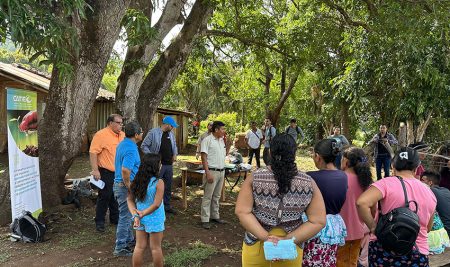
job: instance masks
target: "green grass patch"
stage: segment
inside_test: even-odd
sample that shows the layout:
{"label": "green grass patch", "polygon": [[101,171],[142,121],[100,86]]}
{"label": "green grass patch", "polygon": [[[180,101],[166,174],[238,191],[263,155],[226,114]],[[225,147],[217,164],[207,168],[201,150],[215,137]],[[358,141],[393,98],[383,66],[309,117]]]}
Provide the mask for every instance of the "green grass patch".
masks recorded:
{"label": "green grass patch", "polygon": [[177,155],[177,161],[195,161],[197,160],[195,156],[195,154],[191,155]]}
{"label": "green grass patch", "polygon": [[3,252],[1,253],[0,254],[0,263],[2,263],[6,262],[10,259],[11,255],[11,254],[7,252]]}
{"label": "green grass patch", "polygon": [[317,170],[317,169],[311,156],[297,155],[297,159],[296,161],[298,169],[305,172],[308,171],[312,171]]}
{"label": "green grass patch", "polygon": [[177,250],[170,254],[165,257],[165,265],[173,267],[185,266],[194,267],[200,267],[203,260],[207,259],[212,255],[216,253],[215,247],[205,244],[200,241],[195,241],[197,242],[192,243],[186,248],[181,249]]}

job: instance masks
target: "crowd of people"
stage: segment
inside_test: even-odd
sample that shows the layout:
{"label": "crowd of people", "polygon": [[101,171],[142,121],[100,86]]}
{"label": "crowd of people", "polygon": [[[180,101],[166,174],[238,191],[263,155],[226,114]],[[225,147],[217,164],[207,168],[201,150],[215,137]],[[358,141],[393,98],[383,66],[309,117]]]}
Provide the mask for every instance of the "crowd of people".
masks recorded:
{"label": "crowd of people", "polygon": [[[235,212],[245,231],[242,250],[242,266],[428,266],[428,254],[441,253],[449,246],[450,222],[449,159],[444,155],[439,173],[428,170],[421,163],[427,152],[428,147],[422,143],[394,149],[398,143],[393,134],[388,132],[386,125],[380,125],[380,131],[369,142],[373,146],[377,180],[372,180],[371,163],[364,150],[351,146],[345,136],[341,135],[339,127],[335,127],[332,134],[315,145],[312,155],[317,171],[303,172],[296,166],[296,155],[298,144],[306,137],[294,118],[287,127],[279,133],[267,117],[262,128],[258,129],[256,122],[252,122],[245,138],[249,150],[248,165],[255,158],[257,167],[247,177],[243,183],[236,202]],[[137,122],[127,123],[124,127],[121,115],[113,114],[107,120],[108,125],[94,136],[90,150],[90,159],[93,177],[104,181],[105,185],[98,193],[95,222],[97,231],[104,232],[106,212],[109,208],[109,222],[116,225],[116,242],[113,254],[117,256],[132,256],[133,266],[142,266],[144,252],[148,246],[152,254],[153,266],[163,266],[163,252],[161,247],[167,214],[178,214],[171,204],[171,191],[173,175],[173,164],[177,159],[178,152],[173,129],[179,126],[171,116],[163,118],[161,126],[151,129],[144,138],[142,129]],[[201,226],[205,229],[211,229],[211,223],[221,224],[228,223],[220,217],[219,202],[224,182],[226,149],[225,140],[225,123],[218,121],[208,123],[208,131],[199,137],[195,156],[201,160],[204,171],[203,184],[204,193],[200,210]],[[286,250],[279,256],[268,259],[269,255],[276,255],[276,246]],[[265,167],[260,166],[260,147],[264,145],[263,160]]]}

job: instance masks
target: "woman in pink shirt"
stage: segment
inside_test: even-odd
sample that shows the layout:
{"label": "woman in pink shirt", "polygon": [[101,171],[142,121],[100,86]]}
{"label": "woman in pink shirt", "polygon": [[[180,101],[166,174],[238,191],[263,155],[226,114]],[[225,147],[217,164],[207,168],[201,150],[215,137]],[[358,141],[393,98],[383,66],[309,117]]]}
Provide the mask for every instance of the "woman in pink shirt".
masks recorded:
{"label": "woman in pink shirt", "polygon": [[361,245],[361,241],[364,236],[364,224],[358,214],[356,206],[356,201],[359,197],[373,182],[368,160],[363,150],[355,147],[350,147],[344,151],[341,166],[341,170],[344,170],[348,178],[348,189],[346,195],[346,199],[340,213],[344,221],[347,228],[347,235],[344,246],[338,248],[337,255],[337,267],[346,267],[357,266]]}
{"label": "woman in pink shirt", "polygon": [[[430,189],[419,180],[415,178],[415,172],[420,163],[418,152],[410,148],[401,148],[397,153],[394,159],[393,166],[395,175],[402,178],[405,185],[408,198],[411,203],[413,211],[416,207],[419,219],[420,227],[420,231],[415,243],[416,245],[409,254],[402,256],[391,255],[391,252],[384,250],[381,244],[374,235],[369,244],[369,266],[429,266],[429,262],[428,258],[429,250],[427,239],[428,232],[431,228],[433,223],[433,217],[436,206],[436,198]],[[357,201],[358,213],[373,234],[375,233],[376,223],[371,211],[375,211],[377,202],[380,201],[382,214],[386,214],[394,209],[405,205],[405,199],[401,182],[397,177],[387,177],[372,184],[367,191],[362,194]],[[417,202],[417,207],[412,202],[413,201]]]}

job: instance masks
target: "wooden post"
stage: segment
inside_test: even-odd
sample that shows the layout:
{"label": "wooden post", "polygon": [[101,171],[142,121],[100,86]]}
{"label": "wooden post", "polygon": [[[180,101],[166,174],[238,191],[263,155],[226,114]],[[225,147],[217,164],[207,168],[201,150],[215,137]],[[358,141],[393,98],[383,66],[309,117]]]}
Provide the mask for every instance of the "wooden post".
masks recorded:
{"label": "wooden post", "polygon": [[182,177],[181,175],[182,181],[182,192],[183,206],[186,211],[187,208],[187,192],[186,188],[187,180],[187,169],[183,168],[182,169]]}
{"label": "wooden post", "polygon": [[225,184],[226,186],[225,179],[225,173],[224,175],[223,183],[222,192],[222,198],[221,196],[223,203],[226,199],[225,194]]}
{"label": "wooden post", "polygon": [[400,122],[399,130],[399,134],[398,139],[400,148],[401,147],[405,147],[407,144],[407,131],[406,126],[404,122]]}

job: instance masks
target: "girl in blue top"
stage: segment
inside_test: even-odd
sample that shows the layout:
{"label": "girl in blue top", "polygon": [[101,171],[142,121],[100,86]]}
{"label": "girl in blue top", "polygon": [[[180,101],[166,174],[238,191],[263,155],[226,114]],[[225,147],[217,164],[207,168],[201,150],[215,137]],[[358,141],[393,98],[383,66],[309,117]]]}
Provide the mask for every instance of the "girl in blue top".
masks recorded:
{"label": "girl in blue top", "polygon": [[142,266],[143,262],[143,255],[148,243],[151,250],[153,262],[153,266],[158,267],[163,267],[162,241],[164,228],[165,216],[163,200],[164,188],[164,181],[158,178],[160,167],[160,156],[157,154],[145,154],[138,171],[130,187],[130,193],[127,200],[129,209],[133,216],[134,226],[136,230],[136,245],[133,254],[132,260],[133,266]]}

